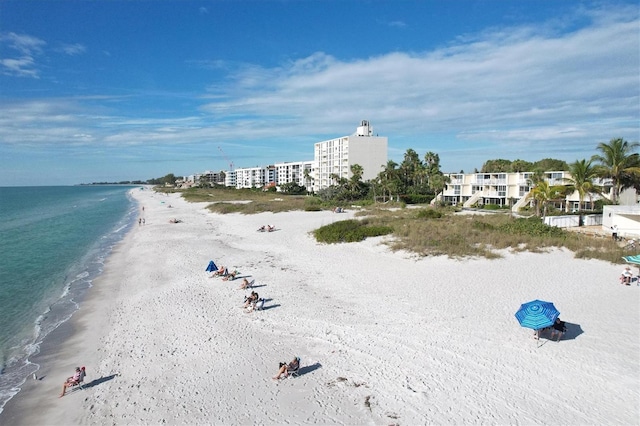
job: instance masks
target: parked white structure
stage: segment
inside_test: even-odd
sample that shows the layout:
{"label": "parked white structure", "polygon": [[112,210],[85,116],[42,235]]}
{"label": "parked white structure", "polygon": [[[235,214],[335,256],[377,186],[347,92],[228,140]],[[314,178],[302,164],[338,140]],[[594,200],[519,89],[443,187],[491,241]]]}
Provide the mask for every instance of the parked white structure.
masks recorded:
{"label": "parked white structure", "polygon": [[614,225],[616,226],[618,231],[618,235],[625,238],[634,237],[636,238],[640,236],[640,206],[636,204],[637,205],[631,205],[603,206],[603,213],[602,226],[605,231],[610,231]]}
{"label": "parked white structure", "polygon": [[331,176],[335,175],[341,178],[350,178],[352,174],[350,169],[352,165],[357,164],[363,167],[362,181],[374,179],[383,169],[387,162],[388,137],[374,136],[373,128],[367,120],[363,120],[354,134],[320,142],[314,144],[313,190],[317,191],[330,186],[335,183]]}

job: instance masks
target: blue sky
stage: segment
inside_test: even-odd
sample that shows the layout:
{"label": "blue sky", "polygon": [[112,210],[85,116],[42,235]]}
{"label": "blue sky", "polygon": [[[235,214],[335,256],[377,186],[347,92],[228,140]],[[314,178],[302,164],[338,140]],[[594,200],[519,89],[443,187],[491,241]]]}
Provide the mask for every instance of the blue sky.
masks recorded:
{"label": "blue sky", "polygon": [[439,154],[444,172],[472,172],[487,160],[499,158],[534,161],[553,157],[570,162],[595,155],[597,144],[620,136],[629,141],[640,141],[640,7],[637,1],[582,1],[512,0],[455,1],[245,0],[44,1],[2,0],[0,4],[0,186],[29,185],[62,185],[102,181],[143,180],[172,173],[181,176],[209,170],[256,166],[285,161],[313,160],[313,143],[353,133],[362,119],[370,120],[376,134],[389,138],[389,159],[400,162],[406,149]]}

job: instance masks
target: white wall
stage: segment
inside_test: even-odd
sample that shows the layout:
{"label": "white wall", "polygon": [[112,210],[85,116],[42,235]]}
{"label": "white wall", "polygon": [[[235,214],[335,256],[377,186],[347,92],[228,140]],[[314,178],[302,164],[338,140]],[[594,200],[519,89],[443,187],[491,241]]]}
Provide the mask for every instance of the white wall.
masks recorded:
{"label": "white wall", "polygon": [[626,237],[633,236],[635,237],[640,236],[640,206],[636,205],[630,206],[603,206],[603,220],[602,225],[603,229],[609,231],[613,225],[617,225],[619,236]]}

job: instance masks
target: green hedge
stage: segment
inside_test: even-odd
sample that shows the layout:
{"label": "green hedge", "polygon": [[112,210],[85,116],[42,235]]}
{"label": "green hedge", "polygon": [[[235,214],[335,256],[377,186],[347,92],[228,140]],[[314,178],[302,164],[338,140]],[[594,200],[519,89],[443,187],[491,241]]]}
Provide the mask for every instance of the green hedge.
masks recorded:
{"label": "green hedge", "polygon": [[369,225],[367,220],[360,220],[353,220],[340,221],[324,226],[314,231],[314,236],[318,242],[331,243],[354,242],[361,241],[369,237],[379,236],[389,234],[393,232],[393,228],[387,226],[373,225]]}

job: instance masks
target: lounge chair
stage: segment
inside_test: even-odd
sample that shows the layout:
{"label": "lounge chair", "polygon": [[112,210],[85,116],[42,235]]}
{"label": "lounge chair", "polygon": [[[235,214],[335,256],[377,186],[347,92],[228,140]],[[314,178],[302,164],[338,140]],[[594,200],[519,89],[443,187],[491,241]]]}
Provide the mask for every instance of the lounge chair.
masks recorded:
{"label": "lounge chair", "polygon": [[75,382],[70,385],[71,389],[72,392],[76,389],[80,389],[84,390],[84,379],[86,375],[86,370],[84,366],[81,369],[80,375],[78,381]]}
{"label": "lounge chair", "polygon": [[284,376],[285,378],[290,376],[293,377],[298,377],[300,368],[301,361],[300,357],[296,357],[297,364],[296,368],[292,368],[288,367],[287,370],[287,375]]}

